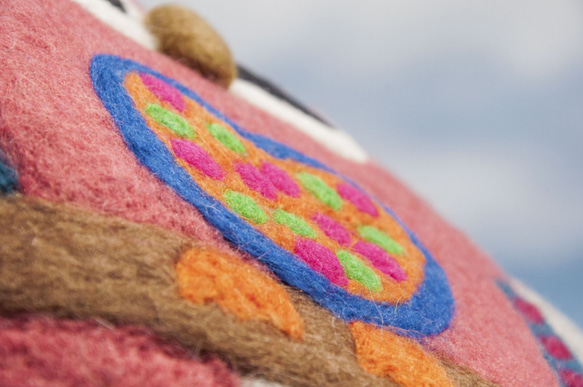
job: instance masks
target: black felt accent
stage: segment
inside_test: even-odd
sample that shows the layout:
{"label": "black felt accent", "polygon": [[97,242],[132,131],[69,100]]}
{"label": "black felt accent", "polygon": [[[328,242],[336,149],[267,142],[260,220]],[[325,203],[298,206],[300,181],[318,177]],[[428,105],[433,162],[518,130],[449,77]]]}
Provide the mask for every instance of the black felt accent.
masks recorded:
{"label": "black felt accent", "polygon": [[239,78],[252,83],[266,91],[275,97],[288,103],[308,115],[328,126],[334,129],[330,123],[322,117],[305,106],[278,87],[266,79],[261,77],[239,64],[237,66]]}
{"label": "black felt accent", "polygon": [[104,0],[107,1],[114,6],[120,10],[125,13],[127,13],[124,6],[123,5],[121,1],[122,0]]}

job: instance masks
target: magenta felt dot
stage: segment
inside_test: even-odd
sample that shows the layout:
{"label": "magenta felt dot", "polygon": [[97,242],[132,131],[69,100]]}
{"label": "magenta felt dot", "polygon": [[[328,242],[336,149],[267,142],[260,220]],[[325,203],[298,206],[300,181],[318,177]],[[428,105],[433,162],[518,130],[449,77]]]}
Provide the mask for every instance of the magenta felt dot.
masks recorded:
{"label": "magenta felt dot", "polygon": [[370,263],[381,272],[389,276],[398,282],[406,280],[407,275],[397,262],[380,247],[373,243],[359,241],[353,246],[353,250],[367,258]]}
{"label": "magenta felt dot", "polygon": [[369,197],[356,188],[349,184],[344,183],[340,183],[337,187],[339,193],[341,197],[351,202],[359,211],[370,214],[374,217],[378,217],[379,214],[377,209]]}
{"label": "magenta felt dot", "polygon": [[269,179],[272,184],[280,191],[291,197],[299,197],[301,191],[295,181],[291,179],[289,175],[284,171],[276,166],[272,164],[267,162],[263,162],[261,166],[261,172],[265,177]]}
{"label": "magenta felt dot", "polygon": [[339,286],[345,286],[348,284],[348,280],[340,263],[334,253],[324,246],[308,239],[301,238],[296,241],[295,248],[295,253],[312,269],[322,274],[333,283]]}
{"label": "magenta felt dot", "polygon": [[277,198],[276,189],[269,179],[262,174],[252,165],[248,163],[239,162],[236,166],[236,170],[240,175],[243,180],[248,187],[253,190],[260,193],[260,194],[269,199],[274,200]]}
{"label": "magenta felt dot", "polygon": [[316,214],[312,218],[324,232],[328,237],[336,241],[342,245],[347,246],[350,244],[351,240],[350,233],[340,224],[331,218],[325,215],[321,214]]}
{"label": "magenta felt dot", "polygon": [[568,348],[564,344],[558,337],[554,336],[539,336],[539,339],[548,353],[556,359],[563,360],[568,360],[572,359],[572,355]]}
{"label": "magenta felt dot", "polygon": [[564,370],[560,370],[560,375],[562,380],[566,387],[583,387],[583,375],[580,373],[567,369],[562,369]]}
{"label": "magenta felt dot", "polygon": [[225,173],[219,164],[215,162],[207,152],[195,144],[187,140],[172,140],[171,142],[172,148],[177,157],[185,161],[190,165],[196,168],[212,178],[218,180],[222,180]]}
{"label": "magenta felt dot", "polygon": [[165,82],[156,77],[152,76],[148,74],[142,73],[140,76],[145,86],[160,100],[170,104],[176,109],[182,113],[186,108],[186,104],[180,92],[176,89]]}
{"label": "magenta felt dot", "polygon": [[537,307],[521,298],[516,298],[514,301],[514,305],[517,310],[531,323],[540,324],[544,323],[544,319]]}

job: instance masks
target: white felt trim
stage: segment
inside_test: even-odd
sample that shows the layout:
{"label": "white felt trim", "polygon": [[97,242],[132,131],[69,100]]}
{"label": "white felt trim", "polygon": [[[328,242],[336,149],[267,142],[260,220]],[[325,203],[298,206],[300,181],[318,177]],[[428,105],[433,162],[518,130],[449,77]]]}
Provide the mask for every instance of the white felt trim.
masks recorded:
{"label": "white felt trim", "polygon": [[231,93],[243,99],[261,109],[290,124],[320,143],[333,152],[345,158],[362,164],[370,159],[365,151],[346,133],[340,130],[331,128],[287,103],[275,97],[259,87],[250,82],[241,79],[237,79],[231,83],[229,90]]}
{"label": "white felt trim", "polygon": [[101,21],[127,37],[133,40],[147,48],[155,51],[157,47],[157,42],[155,38],[146,28],[142,21],[142,16],[136,6],[127,2],[122,2],[128,13],[128,15],[118,9],[110,3],[104,0],[70,0],[80,5]]}
{"label": "white felt trim", "polygon": [[537,306],[539,310],[542,314],[546,321],[563,341],[565,345],[569,348],[574,356],[583,364],[583,332],[568,318],[543,299],[543,298],[518,280],[512,279],[511,285],[518,295],[522,297],[527,301]]}
{"label": "white felt trim", "polygon": [[266,381],[262,379],[257,379],[251,378],[247,377],[249,378],[242,378],[241,382],[241,387],[286,387],[283,385],[278,383]]}

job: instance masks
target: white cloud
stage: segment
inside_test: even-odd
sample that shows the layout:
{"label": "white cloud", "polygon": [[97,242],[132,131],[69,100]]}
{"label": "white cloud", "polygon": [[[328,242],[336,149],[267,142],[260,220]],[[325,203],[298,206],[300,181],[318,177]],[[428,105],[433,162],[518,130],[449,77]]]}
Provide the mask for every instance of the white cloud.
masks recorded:
{"label": "white cloud", "polygon": [[541,265],[568,261],[574,257],[561,255],[575,251],[580,244],[581,232],[583,228],[583,208],[579,191],[573,191],[556,177],[555,170],[547,165],[535,151],[520,148],[520,144],[510,143],[505,147],[491,144],[467,145],[458,150],[440,148],[441,143],[431,147],[407,146],[405,139],[397,139],[404,151],[389,152],[383,161],[419,193],[425,194],[437,211],[445,215],[453,223],[465,231],[477,242],[493,253],[501,251],[507,264]]}

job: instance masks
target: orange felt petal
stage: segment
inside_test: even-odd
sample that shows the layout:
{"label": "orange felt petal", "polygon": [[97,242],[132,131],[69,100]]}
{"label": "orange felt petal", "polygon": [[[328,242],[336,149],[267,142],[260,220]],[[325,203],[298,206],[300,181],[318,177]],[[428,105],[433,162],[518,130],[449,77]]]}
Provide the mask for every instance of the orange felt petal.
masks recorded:
{"label": "orange felt petal", "polygon": [[209,248],[193,248],[184,253],[176,266],[176,271],[180,295],[195,304],[217,303],[224,309],[243,321],[253,319],[269,322],[293,338],[301,339],[303,334],[303,325],[302,320],[285,290],[280,284],[257,268],[244,262],[236,257],[227,255],[223,252]]}
{"label": "orange felt petal", "polygon": [[444,369],[436,359],[428,353],[415,341],[398,335],[388,330],[378,328],[373,325],[360,322],[353,322],[350,326],[355,342],[357,361],[364,370],[372,374],[383,377],[388,377],[403,386],[431,386],[448,387],[453,386]]}

